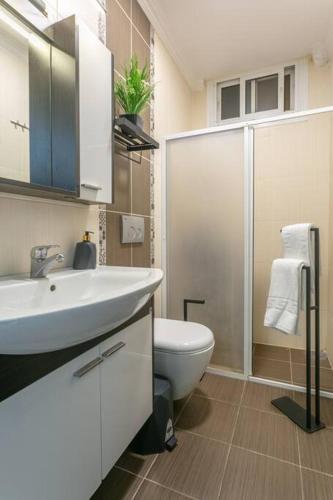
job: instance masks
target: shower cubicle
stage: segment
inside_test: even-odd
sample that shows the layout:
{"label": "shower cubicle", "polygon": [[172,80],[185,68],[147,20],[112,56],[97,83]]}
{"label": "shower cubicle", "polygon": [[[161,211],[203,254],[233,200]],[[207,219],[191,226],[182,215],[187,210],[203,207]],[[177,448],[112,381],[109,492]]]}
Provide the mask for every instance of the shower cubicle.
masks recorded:
{"label": "shower cubicle", "polygon": [[167,318],[182,319],[203,323],[213,331],[216,344],[209,370],[240,377],[255,376],[279,384],[302,385],[304,376],[305,321],[301,312],[301,335],[290,336],[265,328],[263,324],[272,261],[281,256],[280,229],[286,225],[311,221],[320,230],[321,246],[320,256],[321,276],[321,337],[322,359],[322,391],[333,391],[333,371],[329,373],[333,352],[333,106],[244,123],[239,123],[178,134],[166,138],[163,145],[162,192],[162,263],[166,273],[162,301],[162,314]]}

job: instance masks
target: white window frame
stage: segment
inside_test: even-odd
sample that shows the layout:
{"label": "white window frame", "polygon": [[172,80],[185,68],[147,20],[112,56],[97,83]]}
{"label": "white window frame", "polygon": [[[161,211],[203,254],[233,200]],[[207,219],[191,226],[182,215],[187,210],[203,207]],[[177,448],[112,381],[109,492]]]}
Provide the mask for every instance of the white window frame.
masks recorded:
{"label": "white window frame", "polygon": [[[208,126],[213,126],[226,125],[243,121],[266,118],[277,115],[294,111],[301,111],[307,109],[308,105],[308,62],[307,58],[303,58],[281,64],[277,66],[267,67],[253,72],[236,75],[231,75],[227,77],[218,79],[207,83],[207,120]],[[245,113],[245,85],[247,80],[253,80],[278,73],[278,106],[276,109],[250,113]],[[220,89],[227,86],[234,85],[239,82],[240,86],[240,117],[221,120],[221,94]],[[294,105],[294,109],[290,110],[284,111],[284,81],[285,69],[292,66],[295,66],[295,72],[294,89],[292,88],[291,101]]]}

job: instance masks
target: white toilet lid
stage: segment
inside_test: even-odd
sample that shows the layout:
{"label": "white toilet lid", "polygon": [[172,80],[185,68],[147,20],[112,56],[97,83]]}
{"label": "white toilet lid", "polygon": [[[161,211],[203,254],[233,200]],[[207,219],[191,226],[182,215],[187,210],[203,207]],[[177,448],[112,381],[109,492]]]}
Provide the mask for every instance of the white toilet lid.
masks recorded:
{"label": "white toilet lid", "polygon": [[166,319],[160,318],[155,318],[154,325],[154,345],[155,349],[179,353],[200,351],[208,348],[214,345],[214,337],[212,331],[204,325],[192,322]]}

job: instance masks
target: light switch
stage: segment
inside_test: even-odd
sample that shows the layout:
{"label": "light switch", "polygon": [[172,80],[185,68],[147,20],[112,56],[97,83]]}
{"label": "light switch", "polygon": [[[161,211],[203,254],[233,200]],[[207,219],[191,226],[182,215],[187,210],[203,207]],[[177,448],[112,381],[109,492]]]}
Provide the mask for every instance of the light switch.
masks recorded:
{"label": "light switch", "polygon": [[122,218],[121,241],[121,243],[144,243],[144,217],[123,215]]}

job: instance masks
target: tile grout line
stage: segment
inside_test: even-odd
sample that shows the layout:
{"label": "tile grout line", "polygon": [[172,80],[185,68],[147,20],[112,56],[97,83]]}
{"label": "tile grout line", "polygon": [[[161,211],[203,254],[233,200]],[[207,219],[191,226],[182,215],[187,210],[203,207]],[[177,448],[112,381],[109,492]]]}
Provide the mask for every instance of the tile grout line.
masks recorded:
{"label": "tile grout line", "polygon": [[296,426],[297,449],[298,449],[299,468],[300,477],[301,489],[301,494],[302,500],[304,500],[304,489],[303,478],[301,462],[300,443],[298,429]]}
{"label": "tile grout line", "polygon": [[291,384],[293,384],[293,377],[292,362],[291,351],[289,348],[289,356],[290,368]]}
{"label": "tile grout line", "polygon": [[187,398],[185,402],[184,403],[183,407],[182,407],[174,421],[174,425],[176,429],[176,423],[177,425],[178,421],[183,413],[185,408],[191,399],[192,398],[193,392],[187,397]]}
{"label": "tile grout line", "polygon": [[[289,461],[275,456],[266,454],[256,450],[228,442],[221,440],[220,440],[206,436],[186,430],[178,428],[184,433],[187,433],[198,437],[202,439],[205,439],[228,446],[230,445],[236,448],[246,451],[275,460],[290,465],[297,467],[298,467],[299,464],[294,462]],[[316,472],[318,471],[315,469],[309,469]]]}
{"label": "tile grout line", "polygon": [[[130,22],[131,26],[133,26],[144,42],[151,52],[151,48],[150,46],[142,34],[139,29],[133,21],[132,10],[132,3],[131,1],[130,15],[127,13],[118,0],[115,0],[116,3],[128,20]],[[110,15],[107,10],[106,13],[106,14]]]}
{"label": "tile grout line", "polygon": [[190,499],[193,500],[200,500],[200,498],[189,495],[179,490],[174,489],[170,487],[151,479],[147,478],[144,480],[147,481],[162,488],[185,497]]}
{"label": "tile grout line", "polygon": [[247,385],[247,381],[243,382],[243,387],[236,416],[233,431],[230,439],[230,443],[228,449],[224,467],[223,470],[221,481],[219,486],[217,499],[219,499],[221,495],[223,483],[228,463],[231,450],[232,444],[236,429],[240,412],[243,399],[245,391]]}
{"label": "tile grout line", "polygon": [[148,467],[146,472],[142,478],[142,480],[139,484],[131,499],[132,500],[134,500],[145,480],[146,480],[149,473],[156,461],[158,457],[158,454],[156,454],[156,455],[152,461],[152,462],[149,467]]}

